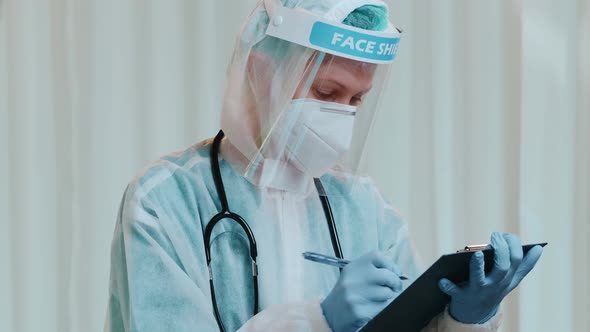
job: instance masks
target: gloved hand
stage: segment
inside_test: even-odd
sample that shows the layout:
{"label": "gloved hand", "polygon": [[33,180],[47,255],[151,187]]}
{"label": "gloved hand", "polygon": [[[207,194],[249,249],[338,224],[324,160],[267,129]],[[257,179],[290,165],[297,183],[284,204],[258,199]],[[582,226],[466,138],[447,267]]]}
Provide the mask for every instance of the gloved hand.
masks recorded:
{"label": "gloved hand", "polygon": [[485,275],[484,266],[484,256],[482,252],[476,252],[471,256],[469,281],[464,285],[459,286],[446,279],[439,280],[439,286],[442,291],[451,297],[449,312],[454,319],[465,324],[483,324],[494,316],[503,298],[513,290],[533,268],[539,259],[544,249],[540,246],[536,246],[530,249],[524,258],[520,239],[512,234],[493,233],[491,237],[491,244],[494,249],[494,265],[488,276]]}
{"label": "gloved hand", "polygon": [[354,332],[362,327],[388,305],[402,290],[402,282],[398,276],[401,275],[401,271],[392,260],[380,252],[375,251],[357,258],[344,267],[335,286],[321,304],[322,311],[331,329],[335,332]]}

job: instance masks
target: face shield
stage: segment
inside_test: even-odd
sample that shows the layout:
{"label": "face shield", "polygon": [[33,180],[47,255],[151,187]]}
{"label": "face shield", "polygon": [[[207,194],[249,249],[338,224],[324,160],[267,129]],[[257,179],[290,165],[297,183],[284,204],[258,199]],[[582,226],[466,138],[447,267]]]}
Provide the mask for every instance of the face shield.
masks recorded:
{"label": "face shield", "polygon": [[340,23],[360,6],[373,6],[387,18],[387,5],[379,0],[366,0],[299,1],[264,0],[260,3],[243,28],[230,69],[230,74],[222,116],[222,126],[227,138],[241,154],[240,170],[247,179],[260,186],[293,191],[305,191],[313,179],[330,173],[351,186],[359,172],[365,145],[392,62],[396,56],[401,34],[386,18],[384,24],[376,24],[381,31],[368,30]]}

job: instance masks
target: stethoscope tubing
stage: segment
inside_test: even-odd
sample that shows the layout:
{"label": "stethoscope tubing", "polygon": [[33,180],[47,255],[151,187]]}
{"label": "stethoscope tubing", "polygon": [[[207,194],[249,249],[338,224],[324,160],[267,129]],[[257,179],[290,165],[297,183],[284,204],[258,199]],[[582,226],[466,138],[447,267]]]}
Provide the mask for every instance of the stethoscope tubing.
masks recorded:
{"label": "stethoscope tubing", "polygon": [[[234,221],[239,224],[249,240],[250,257],[252,262],[252,273],[254,292],[254,302],[253,315],[256,315],[259,311],[258,275],[257,258],[257,247],[255,238],[253,233],[247,222],[239,215],[230,211],[219,164],[219,152],[221,141],[225,134],[220,130],[214,139],[210,153],[211,167],[214,181],[221,205],[221,211],[214,216],[205,227],[204,236],[204,242],[211,294],[211,299],[215,317],[221,332],[225,332],[225,330],[217,304],[215,294],[211,264],[212,259],[211,254],[210,242],[214,227],[221,221],[225,219],[229,219]],[[331,207],[323,186],[319,178],[314,178],[314,182],[317,189],[327,222],[334,253],[338,258],[343,258],[342,251]]]}

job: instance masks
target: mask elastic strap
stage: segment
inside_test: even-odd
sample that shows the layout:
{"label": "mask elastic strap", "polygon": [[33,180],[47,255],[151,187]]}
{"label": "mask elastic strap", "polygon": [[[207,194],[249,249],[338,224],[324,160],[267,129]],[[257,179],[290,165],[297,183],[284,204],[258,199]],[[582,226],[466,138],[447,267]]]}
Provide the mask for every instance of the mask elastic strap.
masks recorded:
{"label": "mask elastic strap", "polygon": [[310,74],[302,90],[305,95],[307,95],[311,86],[313,83],[321,65],[327,53],[323,52],[318,52],[318,55]]}
{"label": "mask elastic strap", "polygon": [[[306,96],[312,84],[327,53],[321,52],[317,52],[318,54],[313,64],[313,66],[309,75],[302,90],[303,94]],[[245,172],[246,177],[250,177],[254,175],[257,170],[259,166],[263,161],[262,153],[258,152],[256,156],[254,161],[250,163]],[[301,110],[301,106],[297,106],[297,108],[291,110],[296,116],[289,117],[287,118],[289,122],[286,125],[289,131],[294,127],[295,121],[299,115]],[[281,141],[280,143],[283,147],[286,143],[286,141]],[[279,116],[281,117],[287,116],[284,113]],[[281,139],[285,140],[289,137],[286,136]],[[265,4],[268,1],[274,1],[272,0],[265,0]],[[278,118],[277,121],[281,121]]]}
{"label": "mask elastic strap", "polygon": [[[306,96],[308,93],[313,83],[321,65],[327,53],[322,52],[318,52],[318,55],[302,90],[303,95]],[[297,116],[293,116],[287,117],[290,121],[287,125],[288,130],[292,130],[295,124],[295,121],[301,116],[301,108],[304,104],[297,104],[296,108],[289,110]],[[300,143],[301,145],[301,140],[298,140],[296,144],[293,148],[296,150],[299,149]],[[286,144],[286,142],[281,142],[282,144]],[[297,96],[298,99],[302,96]],[[288,136],[285,136],[285,141]],[[285,117],[285,114],[281,115]]]}

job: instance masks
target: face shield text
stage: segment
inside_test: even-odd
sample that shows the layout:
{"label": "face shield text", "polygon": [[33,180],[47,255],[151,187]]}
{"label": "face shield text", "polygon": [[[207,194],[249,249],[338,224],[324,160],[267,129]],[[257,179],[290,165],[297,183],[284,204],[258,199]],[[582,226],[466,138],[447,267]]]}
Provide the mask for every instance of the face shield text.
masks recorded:
{"label": "face shield text", "polygon": [[386,55],[392,55],[396,54],[398,45],[397,40],[396,42],[388,43],[383,42],[378,44],[377,42],[364,39],[356,39],[352,36],[346,36],[341,33],[335,32],[332,38],[331,45],[340,48],[344,48],[352,51],[356,51],[365,53],[369,54]]}

